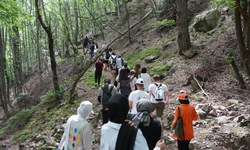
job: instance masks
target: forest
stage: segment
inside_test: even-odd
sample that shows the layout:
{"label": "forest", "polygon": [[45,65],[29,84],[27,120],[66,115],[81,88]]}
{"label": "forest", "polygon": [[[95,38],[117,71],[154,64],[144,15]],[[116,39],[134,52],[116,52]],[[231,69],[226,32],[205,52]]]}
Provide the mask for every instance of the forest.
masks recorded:
{"label": "forest", "polygon": [[[92,149],[99,149],[101,134],[101,116],[100,105],[97,100],[99,87],[103,84],[103,80],[107,77],[111,77],[111,70],[102,71],[101,85],[95,85],[94,76],[94,64],[107,48],[112,48],[116,53],[121,55],[131,68],[138,63],[147,68],[147,72],[151,78],[156,74],[160,76],[161,82],[167,85],[170,95],[170,101],[163,114],[163,137],[165,141],[166,149],[177,149],[176,141],[172,136],[171,125],[174,119],[174,109],[180,104],[176,100],[181,90],[186,91],[190,98],[190,102],[195,108],[199,116],[198,121],[193,122],[194,130],[194,138],[189,145],[190,149],[230,149],[249,150],[250,134],[250,21],[250,2],[245,0],[97,0],[0,0],[0,122],[0,149],[6,150],[23,149],[56,149],[62,137],[67,120],[71,115],[75,114],[79,105],[83,101],[89,101],[93,103],[93,109],[95,113],[88,118],[92,131]],[[89,49],[84,48],[84,40],[85,36],[100,45],[92,60],[89,54]]]}

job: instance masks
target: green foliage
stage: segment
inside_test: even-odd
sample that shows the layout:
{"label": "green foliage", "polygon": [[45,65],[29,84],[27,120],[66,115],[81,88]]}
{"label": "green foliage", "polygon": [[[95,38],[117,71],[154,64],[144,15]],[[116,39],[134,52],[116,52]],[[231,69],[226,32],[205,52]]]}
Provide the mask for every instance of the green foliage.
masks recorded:
{"label": "green foliage", "polygon": [[216,8],[220,7],[220,8],[224,7],[228,7],[235,8],[236,6],[235,1],[233,0],[212,0],[211,2],[210,0],[211,6],[212,8]]}
{"label": "green foliage", "polygon": [[160,78],[163,78],[167,75],[165,74],[166,70],[165,67],[166,69],[166,65],[159,65],[157,66],[156,66],[150,69],[150,71],[154,73],[155,74],[161,75],[160,76]]}
{"label": "green foliage", "polygon": [[125,60],[127,60],[130,67],[132,68],[136,63],[140,63],[141,61],[142,60],[149,56],[154,56],[159,55],[162,49],[161,48],[156,46],[151,46],[153,47],[150,47],[146,49],[139,52],[138,50],[136,51],[132,54],[126,57]]}
{"label": "green foliage", "polygon": [[171,26],[175,24],[175,21],[173,20],[165,19],[161,21],[157,21],[157,24],[163,26]]}

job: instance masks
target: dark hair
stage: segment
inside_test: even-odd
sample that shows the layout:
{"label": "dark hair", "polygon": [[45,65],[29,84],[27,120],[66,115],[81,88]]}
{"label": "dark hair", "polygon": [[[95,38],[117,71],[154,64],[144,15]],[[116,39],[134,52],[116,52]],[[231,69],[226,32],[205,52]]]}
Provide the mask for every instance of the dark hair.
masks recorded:
{"label": "dark hair", "polygon": [[112,55],[115,55],[115,52],[112,52]]}
{"label": "dark hair", "polygon": [[107,92],[109,89],[109,84],[111,83],[111,79],[107,77],[104,79],[104,88]]}
{"label": "dark hair", "polygon": [[159,81],[160,80],[160,76],[158,75],[154,75],[153,78],[154,81]]}
{"label": "dark hair", "polygon": [[110,49],[109,47],[109,51],[112,51],[111,47]]}
{"label": "dark hair", "polygon": [[125,69],[121,69],[119,73],[119,79],[122,80],[128,80],[129,78],[128,77],[127,70]]}
{"label": "dark hair", "polygon": [[142,67],[141,72],[142,73],[146,73],[147,71],[145,67]]}
{"label": "dark hair", "polygon": [[141,66],[138,62],[135,66],[135,73],[138,74],[140,73]]}

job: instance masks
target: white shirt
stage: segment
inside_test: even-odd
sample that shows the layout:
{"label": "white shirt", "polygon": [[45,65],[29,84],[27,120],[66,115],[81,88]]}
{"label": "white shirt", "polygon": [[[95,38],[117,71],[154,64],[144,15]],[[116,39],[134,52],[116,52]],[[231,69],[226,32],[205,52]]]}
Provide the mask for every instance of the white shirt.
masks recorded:
{"label": "white shirt", "polygon": [[129,96],[129,101],[130,101],[134,102],[132,104],[132,108],[130,114],[137,114],[137,111],[136,106],[139,100],[142,99],[146,99],[150,100],[150,98],[149,94],[144,91],[140,90],[136,90],[136,91],[131,92]]}
{"label": "white shirt", "polygon": [[121,58],[117,58],[116,62],[118,69],[122,68],[123,64],[122,66],[122,58],[120,57]]}
{"label": "white shirt", "polygon": [[[154,83],[152,84],[150,84],[148,90],[149,91],[151,91],[152,92],[151,97],[150,101],[151,99],[151,103],[159,103],[159,102],[155,100],[153,94],[155,95],[155,91],[157,87],[156,86]],[[162,88],[165,92],[169,90],[168,89],[166,85],[161,83],[155,82],[157,85],[161,84],[163,85],[161,85],[162,87]],[[162,101],[160,102],[166,102],[166,99],[167,95],[165,95],[165,99]]]}
{"label": "white shirt", "polygon": [[144,83],[144,91],[148,91],[148,88],[151,83],[150,75],[147,73],[142,73],[140,74],[142,79],[143,79]]}
{"label": "white shirt", "polygon": [[[120,124],[112,122],[109,121],[109,122],[103,125],[101,129],[101,139],[100,150],[115,150],[116,143],[119,131],[122,124]],[[139,128],[136,137],[134,146],[134,150],[148,150],[148,146],[146,140],[143,135],[140,129]],[[160,148],[159,147],[155,147],[154,150],[160,150]]]}
{"label": "white shirt", "polygon": [[[111,57],[109,59],[111,65],[113,63],[113,59],[116,59],[117,62],[117,58],[116,58],[116,55],[111,55]],[[111,58],[111,57],[113,57]],[[114,58],[112,59],[112,58]]]}
{"label": "white shirt", "polygon": [[[131,76],[130,79],[132,83],[133,89],[134,90],[135,90],[136,82],[137,78],[133,76]],[[132,79],[133,79],[133,80],[132,81]]]}

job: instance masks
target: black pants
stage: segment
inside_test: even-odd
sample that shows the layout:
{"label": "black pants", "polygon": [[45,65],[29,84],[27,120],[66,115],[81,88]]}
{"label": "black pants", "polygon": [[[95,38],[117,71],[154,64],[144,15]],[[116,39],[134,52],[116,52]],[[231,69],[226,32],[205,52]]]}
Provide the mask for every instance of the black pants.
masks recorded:
{"label": "black pants", "polygon": [[108,111],[104,111],[102,108],[102,114],[103,124],[107,123],[109,120],[109,118]]}
{"label": "black pants", "polygon": [[178,150],[189,150],[189,146],[190,140],[186,141],[187,140],[181,140],[183,141],[178,140]]}
{"label": "black pants", "polygon": [[99,83],[97,84],[100,85],[100,81],[102,74],[102,72],[95,72],[95,83]]}

